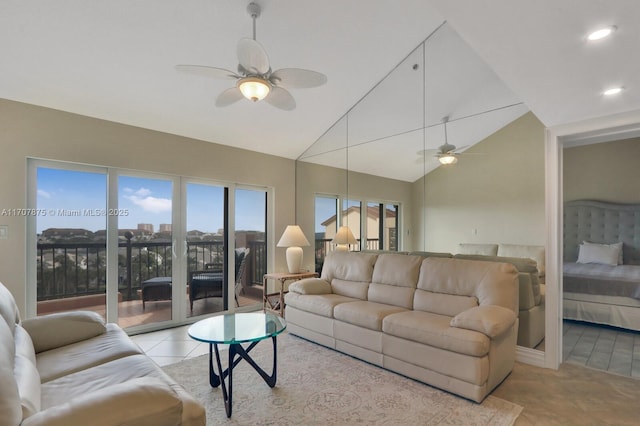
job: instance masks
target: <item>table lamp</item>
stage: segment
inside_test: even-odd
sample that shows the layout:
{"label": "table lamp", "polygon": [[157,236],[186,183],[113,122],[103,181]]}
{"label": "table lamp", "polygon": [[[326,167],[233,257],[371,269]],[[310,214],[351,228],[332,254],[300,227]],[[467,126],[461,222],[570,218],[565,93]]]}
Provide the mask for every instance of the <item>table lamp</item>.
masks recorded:
{"label": "table lamp", "polygon": [[348,251],[351,244],[357,244],[357,241],[351,229],[347,226],[341,226],[338,230],[335,236],[331,242],[336,245],[335,251]]}
{"label": "table lamp", "polygon": [[286,253],[286,257],[289,273],[298,273],[302,271],[303,257],[303,249],[300,247],[311,245],[298,225],[288,225],[286,228],[281,238],[277,244],[278,247],[287,247]]}

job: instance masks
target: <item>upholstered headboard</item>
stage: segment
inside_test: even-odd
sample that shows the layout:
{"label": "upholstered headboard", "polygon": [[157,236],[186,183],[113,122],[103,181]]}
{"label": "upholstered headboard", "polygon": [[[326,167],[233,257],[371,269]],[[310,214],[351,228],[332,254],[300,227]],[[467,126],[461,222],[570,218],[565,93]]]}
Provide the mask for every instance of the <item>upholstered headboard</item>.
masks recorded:
{"label": "upholstered headboard", "polygon": [[640,264],[640,204],[620,204],[587,200],[565,202],[564,208],[564,261],[575,262],[578,256],[578,247],[584,240],[596,243],[612,243],[623,242],[623,263]]}

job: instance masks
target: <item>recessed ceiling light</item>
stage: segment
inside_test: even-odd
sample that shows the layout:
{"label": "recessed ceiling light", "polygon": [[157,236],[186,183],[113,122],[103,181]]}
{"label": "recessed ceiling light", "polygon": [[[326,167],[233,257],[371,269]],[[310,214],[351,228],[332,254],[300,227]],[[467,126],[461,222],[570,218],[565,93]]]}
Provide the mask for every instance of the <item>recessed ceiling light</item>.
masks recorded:
{"label": "recessed ceiling light", "polygon": [[606,96],[610,96],[615,95],[620,93],[623,89],[622,87],[613,87],[611,88],[606,90],[602,93]]}
{"label": "recessed ceiling light", "polygon": [[591,41],[599,40],[606,37],[610,35],[616,30],[616,26],[608,26],[610,27],[601,28],[597,30],[590,33],[587,38]]}

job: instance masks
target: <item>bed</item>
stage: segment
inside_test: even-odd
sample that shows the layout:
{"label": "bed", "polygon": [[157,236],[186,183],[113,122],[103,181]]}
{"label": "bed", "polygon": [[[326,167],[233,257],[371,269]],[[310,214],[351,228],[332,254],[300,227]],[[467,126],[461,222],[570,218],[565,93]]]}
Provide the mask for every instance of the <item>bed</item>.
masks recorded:
{"label": "bed", "polygon": [[563,239],[564,243],[563,288],[563,318],[608,325],[640,331],[640,204],[620,204],[588,200],[565,202],[564,211],[564,226]]}

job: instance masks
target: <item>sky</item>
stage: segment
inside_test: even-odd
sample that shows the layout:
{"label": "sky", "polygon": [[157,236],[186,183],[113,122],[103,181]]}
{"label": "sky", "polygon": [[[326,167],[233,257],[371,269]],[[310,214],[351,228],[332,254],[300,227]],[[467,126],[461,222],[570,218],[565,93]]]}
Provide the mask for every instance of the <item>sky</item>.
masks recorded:
{"label": "sky", "polygon": [[[92,231],[106,229],[107,213],[118,215],[118,227],[125,229],[137,228],[139,223],[151,223],[157,232],[161,223],[171,224],[172,194],[173,182],[169,180],[123,176],[118,177],[118,211],[107,212],[107,174],[39,167],[37,171],[37,233],[49,228],[83,228]],[[223,204],[224,190],[221,186],[187,183],[187,230],[196,230],[214,233],[223,227]],[[264,191],[241,189],[236,189],[236,229],[265,231],[266,196]]]}

